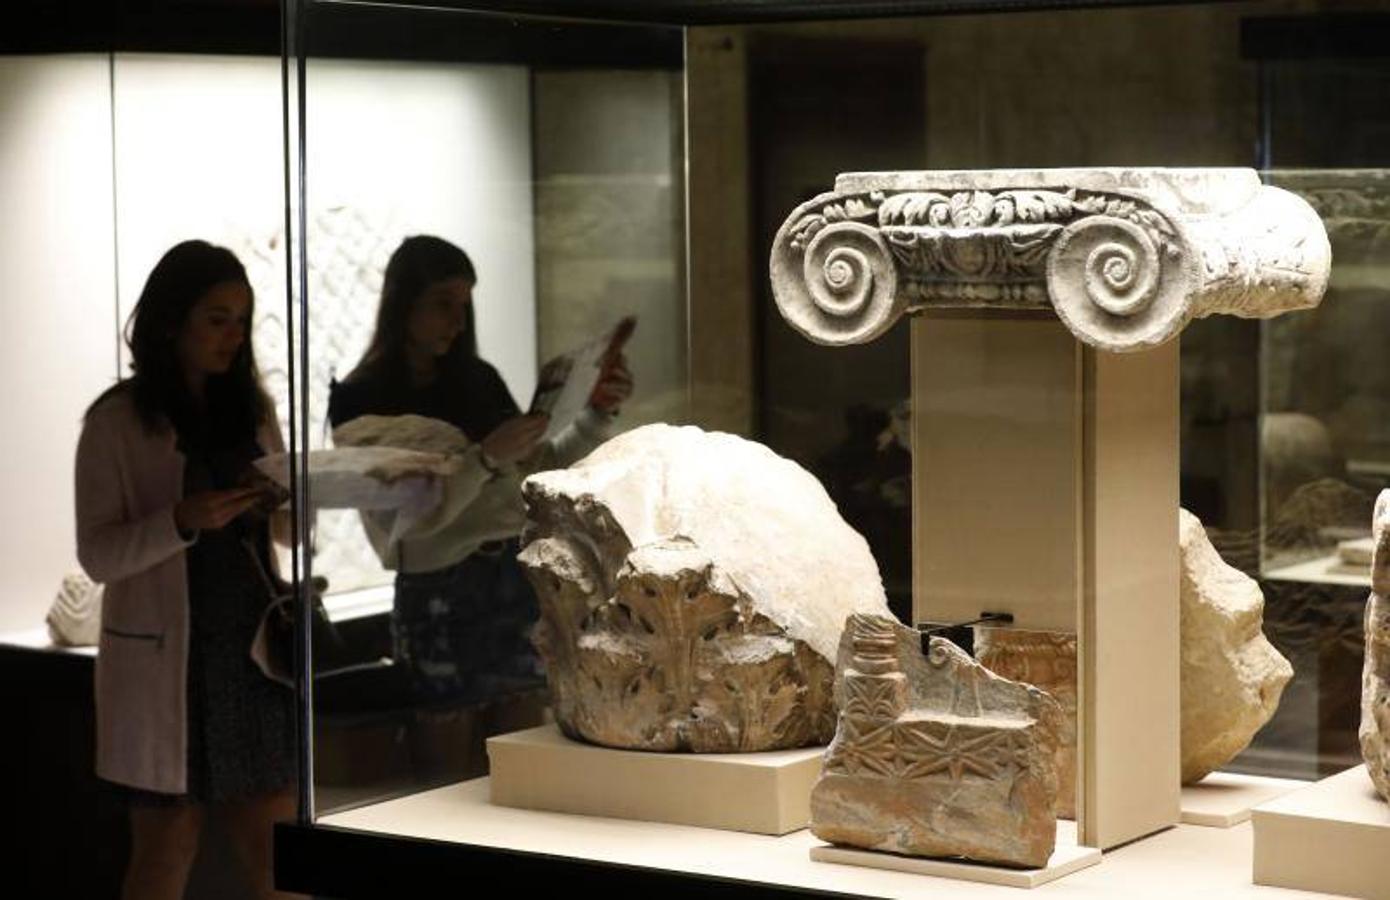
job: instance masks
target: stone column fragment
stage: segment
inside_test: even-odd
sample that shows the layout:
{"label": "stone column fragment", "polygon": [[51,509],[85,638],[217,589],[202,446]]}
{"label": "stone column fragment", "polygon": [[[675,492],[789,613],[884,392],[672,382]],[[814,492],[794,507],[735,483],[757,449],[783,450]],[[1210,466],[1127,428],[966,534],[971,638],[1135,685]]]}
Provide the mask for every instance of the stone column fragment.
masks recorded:
{"label": "stone column fragment", "polygon": [[1079,340],[1109,351],[1143,350],[1175,337],[1189,320],[1217,313],[1260,319],[1320,303],[1331,268],[1328,238],[1317,213],[1296,194],[1262,185],[1253,169],[1154,169],[932,171],[841,174],[834,189],[794,209],[777,234],[770,259],[774,296],[786,320],[810,340],[832,345],[868,342],[891,327],[902,314],[940,308],[1053,309]]}

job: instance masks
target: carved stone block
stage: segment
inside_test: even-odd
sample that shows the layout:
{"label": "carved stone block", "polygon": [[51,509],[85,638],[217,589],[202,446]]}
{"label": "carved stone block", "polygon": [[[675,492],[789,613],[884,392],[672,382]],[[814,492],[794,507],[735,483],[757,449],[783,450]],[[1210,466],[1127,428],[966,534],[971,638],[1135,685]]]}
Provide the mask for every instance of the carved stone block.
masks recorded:
{"label": "carved stone block", "polygon": [[535,474],[522,484],[529,517],[520,558],[540,598],[541,619],[533,638],[546,667],[557,722],[568,736],[618,748],[667,751],[726,752],[789,748],[828,742],[834,731],[833,665],[844,621],[853,612],[889,615],[879,571],[864,539],[845,523],[818,481],[798,465],[749,440],[694,428],[651,425],[617,436],[569,469]]}
{"label": "carved stone block", "polygon": [[1078,726],[1077,637],[1071,633],[982,626],[974,626],[975,658],[989,670],[1002,677],[1036,686],[1059,702],[1063,714],[1057,749],[1057,770],[1058,776],[1057,817],[1075,819]]}
{"label": "carved stone block", "polygon": [[1053,853],[1056,835],[1057,746],[1062,714],[1059,704],[1040,689],[996,676],[945,639],[933,638],[924,657],[917,633],[884,616],[853,615],[846,627],[839,650],[836,687],[840,708],[837,730],[812,796],[812,832],[828,842],[915,856],[956,857],[1019,867],[1044,867]]}
{"label": "carved stone block", "polygon": [[841,174],[834,189],[794,209],[779,231],[772,250],[771,277],[777,303],[787,321],[810,340],[833,345],[868,342],[887,330],[903,314],[944,307],[1053,309],[1078,339],[1108,351],[1142,350],[1170,340],[1192,319],[1216,313],[1262,318],[1319,304],[1331,269],[1328,237],[1316,212],[1298,195],[1262,184],[1253,169],[1040,169],[1036,170],[933,171]]}
{"label": "carved stone block", "polygon": [[1376,502],[1373,521],[1373,536],[1375,547],[1372,563],[1372,592],[1368,598],[1365,617],[1365,658],[1363,671],[1361,717],[1358,735],[1367,768],[1376,789],[1383,798],[1390,800],[1390,603],[1385,598],[1390,595],[1390,489],[1381,492]]}
{"label": "carved stone block", "polygon": [[101,627],[101,613],[104,590],[103,585],[95,583],[82,572],[66,575],[59,590],[46,616],[46,623],[49,635],[54,644],[62,646],[96,646],[99,642]]}
{"label": "carved stone block", "polygon": [[1274,715],[1284,688],[1293,676],[1292,666],[1263,636],[1264,598],[1256,581],[1225,562],[1211,544],[1200,521],[1186,510],[1180,510],[1181,696],[1181,779],[1184,784],[1195,782],[1227,763],[1246,747],[1255,734]]}

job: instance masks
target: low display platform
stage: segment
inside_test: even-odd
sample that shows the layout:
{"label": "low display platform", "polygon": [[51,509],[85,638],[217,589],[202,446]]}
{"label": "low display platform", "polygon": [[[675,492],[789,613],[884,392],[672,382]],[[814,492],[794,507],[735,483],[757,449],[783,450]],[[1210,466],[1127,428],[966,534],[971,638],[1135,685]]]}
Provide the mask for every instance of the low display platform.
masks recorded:
{"label": "low display platform", "polygon": [[552,724],[487,739],[492,803],[498,806],[703,827],[778,836],[804,828],[809,822],[811,789],[819,774],[824,747],[741,754],[681,754],[619,750],[571,741]]}
{"label": "low display platform", "polygon": [[1254,808],[1291,792],[1308,786],[1308,782],[1304,781],[1222,772],[1213,772],[1197,783],[1183,786],[1181,793],[1181,819],[1182,823],[1211,827],[1227,828],[1248,820]]}
{"label": "low display platform", "polygon": [[[491,805],[487,778],[448,786],[325,816],[310,825],[283,823],[276,828],[276,881],[281,889],[345,898],[404,897],[437,893],[441,884],[506,884],[508,892],[554,892],[555,883],[582,884],[589,894],[700,900],[824,900],[828,897],[865,897],[889,900],[1003,900],[1020,895],[1016,888],[811,861],[808,851],[820,843],[807,829],[779,837],[626,820],[591,818]],[[1284,891],[1250,883],[1251,825],[1245,822],[1228,830],[1180,825],[1105,853],[1104,864],[1087,868],[1041,888],[1054,900],[1122,897],[1126,900],[1172,900],[1176,897],[1228,900],[1276,900],[1293,896]],[[1330,895],[1300,894],[1298,900],[1313,900]]]}
{"label": "low display platform", "polygon": [[1254,837],[1254,882],[1260,884],[1377,900],[1390,900],[1390,880],[1386,862],[1390,857],[1390,805],[1377,795],[1364,766],[1358,766],[1257,807],[1252,814]]}
{"label": "low display platform", "polygon": [[1076,825],[1071,821],[1059,821],[1056,847],[1046,867],[1033,869],[1021,869],[957,860],[921,858],[828,845],[812,847],[809,856],[813,861],[932,876],[1020,888],[1034,888],[1099,863],[1103,857],[1100,849],[1077,846]]}

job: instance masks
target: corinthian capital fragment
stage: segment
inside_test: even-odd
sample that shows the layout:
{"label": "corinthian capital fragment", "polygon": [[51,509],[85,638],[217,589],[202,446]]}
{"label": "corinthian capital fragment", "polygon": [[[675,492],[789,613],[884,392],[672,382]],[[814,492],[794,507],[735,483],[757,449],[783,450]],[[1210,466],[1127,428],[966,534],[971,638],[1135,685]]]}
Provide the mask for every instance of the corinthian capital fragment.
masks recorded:
{"label": "corinthian capital fragment", "polygon": [[1329,278],[1330,246],[1320,218],[1304,200],[1289,192],[1262,184],[1253,169],[1041,169],[841,174],[833,190],[797,207],[780,228],[771,253],[771,278],[777,303],[787,321],[813,342],[835,345],[869,342],[892,326],[902,314],[937,308],[1053,309],[1078,339],[1111,351],[1143,350],[1176,336],[1190,319],[1220,313],[1260,319],[1319,304]]}

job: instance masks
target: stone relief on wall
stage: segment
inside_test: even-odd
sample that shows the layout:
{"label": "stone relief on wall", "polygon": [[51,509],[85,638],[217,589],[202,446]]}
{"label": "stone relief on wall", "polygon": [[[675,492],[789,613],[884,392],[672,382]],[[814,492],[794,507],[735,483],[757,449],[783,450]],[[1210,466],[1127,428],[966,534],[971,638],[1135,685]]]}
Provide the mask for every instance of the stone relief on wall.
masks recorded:
{"label": "stone relief on wall", "polygon": [[569,737],[618,748],[706,752],[758,751],[826,743],[834,733],[833,663],[845,617],[854,612],[889,615],[879,571],[864,539],[844,522],[819,482],[799,466],[752,441],[696,428],[648,425],[612,439],[571,468],[532,475],[522,485],[529,515],[520,558],[540,598],[541,619],[533,638],[546,666],[556,720]]}
{"label": "stone relief on wall", "polygon": [[[386,261],[407,232],[387,213],[374,214],[348,206],[320,209],[310,218],[308,235],[309,341],[309,449],[325,447],[329,383],[333,377],[342,377],[356,363],[371,337]],[[282,226],[259,233],[249,228],[230,228],[222,241],[245,265],[257,299],[252,335],[263,380],[276,406],[282,433],[289,434],[288,331],[286,327],[284,230]],[[333,593],[389,583],[391,575],[381,568],[363,532],[358,513],[345,510],[324,510],[316,516],[314,572],[328,577]]]}
{"label": "stone relief on wall", "polygon": [[1372,564],[1372,591],[1367,601],[1365,616],[1365,658],[1363,671],[1359,736],[1362,752],[1368,771],[1377,791],[1384,798],[1390,801],[1390,605],[1385,598],[1390,595],[1390,489],[1379,494],[1374,512],[1373,531],[1376,544]]}
{"label": "stone relief on wall", "polygon": [[101,614],[104,586],[94,582],[82,571],[66,575],[45,619],[49,637],[55,645],[76,647],[85,646],[94,646],[98,644],[101,630]]}
{"label": "stone relief on wall", "polygon": [[1056,841],[1057,745],[1063,717],[1058,703],[1040,689],[996,676],[944,638],[933,637],[924,656],[918,632],[884,616],[855,614],[846,625],[838,654],[836,690],[840,708],[837,730],[811,797],[812,832],[831,843],[917,856],[954,857],[1021,867],[1043,867],[1050,859]]}
{"label": "stone relief on wall", "polygon": [[941,171],[842,174],[833,190],[794,209],[777,234],[770,260],[774,295],[786,320],[813,342],[835,345],[868,342],[887,330],[902,314],[947,307],[1053,309],[1077,338],[1104,350],[1129,351],[1155,346],[1177,335],[1190,319],[1218,313],[1259,318],[1318,305],[1327,284],[1330,264],[1329,240],[1317,215],[1306,202],[1290,192],[1262,185],[1253,169],[1055,169],[1047,170]]}

